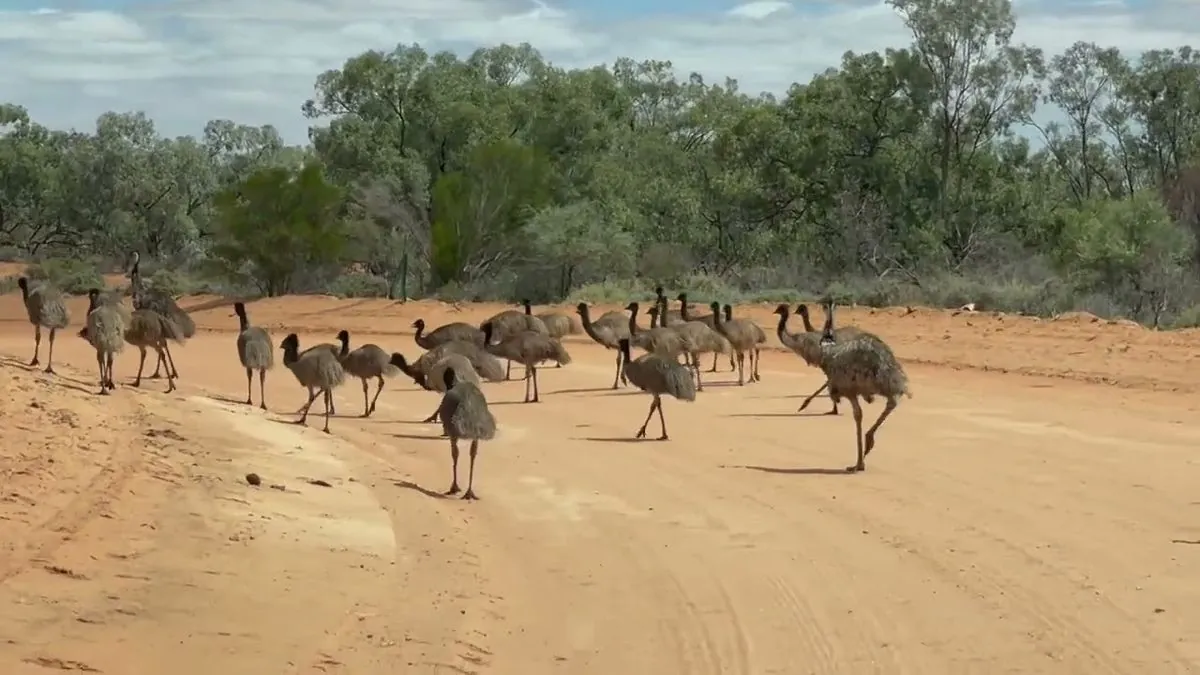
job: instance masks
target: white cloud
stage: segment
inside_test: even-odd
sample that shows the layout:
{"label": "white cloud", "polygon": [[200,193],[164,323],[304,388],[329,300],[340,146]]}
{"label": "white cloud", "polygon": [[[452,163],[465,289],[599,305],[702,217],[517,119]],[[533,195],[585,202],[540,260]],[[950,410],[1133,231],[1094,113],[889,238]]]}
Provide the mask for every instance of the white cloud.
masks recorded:
{"label": "white cloud", "polygon": [[[0,12],[0,98],[27,105],[36,118],[52,126],[90,128],[97,115],[111,108],[146,110],[167,134],[197,133],[209,118],[226,117],[252,124],[275,123],[290,141],[303,141],[307,124],[298,111],[318,74],[369,48],[391,49],[398,42],[419,42],[429,50],[452,49],[463,53],[492,44],[529,42],[556,64],[577,67],[611,62],[621,56],[672,60],[681,74],[698,70],[712,82],[735,76],[745,91],[782,91],[837,63],[845,50],[866,51],[909,44],[910,38],[897,16],[881,0],[731,1],[724,11],[671,14],[656,11],[652,4],[639,15],[607,20],[597,9],[586,15],[568,10],[550,0],[242,0],[167,0],[108,11],[41,10]],[[1129,53],[1200,42],[1200,4],[1192,0],[1020,0],[1017,38],[1056,54],[1078,39],[1116,46]]]}
{"label": "white cloud", "polygon": [[761,0],[738,5],[728,11],[727,15],[741,17],[751,19],[762,19],[774,14],[791,8],[791,3],[780,0]]}

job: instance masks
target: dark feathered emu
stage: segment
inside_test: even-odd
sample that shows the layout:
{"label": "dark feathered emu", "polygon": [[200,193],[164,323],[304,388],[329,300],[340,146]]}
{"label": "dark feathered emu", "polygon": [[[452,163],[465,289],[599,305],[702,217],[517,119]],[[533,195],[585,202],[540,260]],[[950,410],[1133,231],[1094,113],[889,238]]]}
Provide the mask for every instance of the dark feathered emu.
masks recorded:
{"label": "dark feathered emu", "polygon": [[482,331],[473,325],[461,322],[455,322],[443,325],[425,334],[426,324],[423,319],[418,318],[411,326],[415,329],[414,340],[418,346],[426,350],[433,349],[445,343],[453,341],[465,341],[473,343],[479,346],[483,346],[483,338]]}
{"label": "dark feathered emu", "polygon": [[[800,333],[790,333],[787,329],[787,324],[790,314],[789,306],[785,304],[779,304],[774,312],[780,317],[777,327],[777,336],[781,343],[802,358],[809,366],[820,367],[822,357],[821,338],[822,332],[805,331]],[[807,397],[798,410],[803,411],[812,400],[822,392],[827,390],[829,380],[825,380],[819,388]],[[824,414],[833,415],[838,415],[838,407],[835,401],[831,410]]]}
{"label": "dark feathered emu", "polygon": [[547,334],[531,331],[523,331],[500,338],[494,342],[493,324],[484,323],[482,328],[485,340],[485,350],[496,356],[520,363],[525,366],[526,374],[525,380],[526,392],[524,402],[528,403],[539,402],[538,378],[536,365],[543,361],[551,360],[561,364],[570,364],[571,356],[559,341],[551,338]]}
{"label": "dark feathered emu", "polygon": [[[828,378],[830,394],[835,403],[844,397],[850,399],[856,431],[857,463],[845,469],[849,472],[865,471],[865,459],[874,447],[876,432],[897,406],[900,396],[911,397],[906,373],[889,346],[880,338],[864,331],[841,341],[835,338],[833,301],[826,301],[826,319],[821,339],[822,357],[820,366]],[[860,398],[870,404],[877,396],[885,397],[885,409],[864,435],[862,428],[863,413]]]}
{"label": "dark feathered emu", "polygon": [[301,410],[301,417],[294,423],[305,424],[309,409],[318,395],[323,395],[326,407],[324,432],[329,433],[329,418],[332,406],[332,390],[344,382],[345,372],[338,358],[333,351],[326,349],[311,349],[300,354],[298,336],[294,333],[290,333],[279,346],[283,351],[283,363],[294,375],[299,382],[309,390],[309,398]]}
{"label": "dark feathered emu", "polygon": [[260,408],[266,411],[265,396],[265,381],[266,371],[272,368],[274,363],[272,338],[266,329],[251,325],[247,315],[244,303],[239,301],[234,304],[234,311],[239,320],[239,332],[236,343],[240,362],[245,369],[247,378],[247,405],[252,405],[252,378],[254,370],[258,372],[260,384]]}
{"label": "dark feathered emu", "polygon": [[452,483],[446,494],[457,494],[460,490],[457,480],[457,471],[459,455],[458,443],[460,439],[470,440],[470,463],[467,490],[462,494],[463,499],[478,499],[473,490],[473,477],[479,441],[493,439],[496,431],[496,422],[488,407],[486,399],[479,387],[468,381],[457,379],[453,368],[446,368],[443,373],[446,390],[437,414],[441,421],[445,435],[450,438],[452,465]]}
{"label": "dark feathered emu", "polygon": [[656,409],[660,415],[661,435],[658,440],[669,440],[662,409],[661,396],[668,395],[680,400],[692,402],[696,399],[696,389],[691,370],[672,359],[661,356],[652,352],[640,356],[636,359],[631,359],[629,338],[622,338],[619,342],[619,350],[623,358],[623,368],[629,382],[643,391],[652,395],[653,399],[646,419],[636,434],[636,438],[646,438],[646,429]]}
{"label": "dark feathered emu", "polygon": [[[801,317],[806,335],[816,336],[816,342],[819,350],[819,343],[822,331],[814,329],[809,313],[808,307],[804,304],[799,304],[796,309],[797,314]],[[837,327],[834,332],[834,341],[842,341],[863,334],[862,330],[853,326]],[[828,388],[828,380],[807,397],[798,408],[797,412],[803,412],[813,400]],[[834,415],[839,415],[837,400],[833,400],[832,409],[825,414]],[[810,365],[820,365],[816,362],[810,361]]]}
{"label": "dark feathered emu", "polygon": [[28,365],[33,366],[39,365],[39,354],[43,328],[49,329],[49,343],[48,360],[45,373],[54,373],[52,366],[54,345],[57,330],[66,328],[69,323],[69,314],[61,293],[46,282],[31,290],[26,277],[22,276],[18,281],[30,323],[35,326],[35,353]]}
{"label": "dark feathered emu", "polygon": [[595,321],[591,321],[588,304],[581,302],[576,307],[584,331],[592,340],[608,349],[616,351],[616,368],[612,389],[618,389],[618,382],[624,379],[622,369],[623,360],[619,348],[620,339],[630,337],[629,324],[628,318],[621,312],[613,311],[607,312]]}
{"label": "dark feathered emu", "polygon": [[[179,328],[183,339],[189,339],[195,335],[195,323],[189,315],[179,307],[173,298],[158,289],[145,289],[140,275],[140,254],[135,251],[132,255],[132,262],[128,275],[131,281],[131,287],[134,309],[147,309],[161,314]],[[148,377],[154,379],[160,377],[160,368],[165,365],[169,368],[173,378],[180,377],[173,363],[168,363],[164,355],[160,353],[156,366],[155,372]]]}
{"label": "dark feathered emu", "polygon": [[112,376],[114,355],[122,351],[124,344],[125,319],[118,307],[100,301],[101,290],[94,288],[89,290],[89,308],[84,327],[78,334],[95,347],[100,376],[100,394],[104,395],[116,388]]}

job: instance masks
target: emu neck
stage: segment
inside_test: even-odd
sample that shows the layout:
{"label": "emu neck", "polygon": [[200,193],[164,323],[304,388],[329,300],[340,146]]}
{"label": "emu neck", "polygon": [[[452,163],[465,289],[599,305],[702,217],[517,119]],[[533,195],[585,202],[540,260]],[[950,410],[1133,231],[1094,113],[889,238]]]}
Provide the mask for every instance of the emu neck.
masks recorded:
{"label": "emu neck", "polygon": [[240,331],[244,331],[248,329],[250,325],[248,318],[245,312],[239,312],[238,315],[239,321]]}
{"label": "emu neck", "polygon": [[786,312],[782,312],[777,325],[777,335],[781,342],[786,342],[784,337],[791,337],[787,330],[787,325],[789,318],[789,314]]}
{"label": "emu neck", "polygon": [[340,356],[345,357],[349,352],[349,339],[348,335],[340,338],[341,345]]}
{"label": "emu neck", "polygon": [[631,359],[630,354],[630,348],[628,344],[627,344],[622,347],[618,347],[620,352],[624,363],[629,363]]}
{"label": "emu neck", "polygon": [[686,322],[690,321],[689,315],[690,315],[686,299],[680,299],[680,316],[682,321]]}
{"label": "emu neck", "polygon": [[20,286],[21,294],[22,292],[23,301],[27,302],[29,299],[30,293],[29,289],[28,284]]}
{"label": "emu neck", "polygon": [[590,312],[584,311],[579,314],[582,327],[585,333],[594,341],[601,343],[603,342],[602,338],[598,335],[590,318]]}
{"label": "emu neck", "polygon": [[413,379],[416,384],[425,388],[425,378],[423,373],[406,361],[399,362],[393,361],[392,363],[408,376]]}
{"label": "emu neck", "polygon": [[807,312],[801,312],[800,315],[802,319],[803,324],[805,332],[816,332],[816,331],[811,322],[809,316]]}
{"label": "emu neck", "polygon": [[629,331],[631,336],[641,332],[640,328],[637,323],[637,318],[638,310],[635,309],[630,310],[629,325]]}
{"label": "emu neck", "polygon": [[415,331],[414,338],[416,340],[420,340],[423,334],[425,328],[424,324],[420,324],[415,327]]}

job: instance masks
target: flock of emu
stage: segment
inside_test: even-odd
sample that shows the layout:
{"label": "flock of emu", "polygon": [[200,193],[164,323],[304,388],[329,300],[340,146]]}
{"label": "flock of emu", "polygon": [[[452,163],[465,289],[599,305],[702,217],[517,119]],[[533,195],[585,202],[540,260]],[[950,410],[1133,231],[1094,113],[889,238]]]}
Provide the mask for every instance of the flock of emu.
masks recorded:
{"label": "flock of emu", "polygon": [[[424,389],[442,393],[440,404],[425,421],[440,421],[451,447],[453,481],[447,494],[460,493],[458,479],[459,440],[469,441],[470,466],[464,499],[474,499],[473,476],[479,441],[493,439],[497,427],[480,383],[509,380],[513,362],[523,365],[527,404],[539,401],[537,366],[548,361],[567,366],[572,359],[560,340],[566,335],[581,332],[617,355],[612,389],[627,383],[653,396],[648,414],[635,436],[643,439],[654,413],[658,412],[662,440],[669,439],[661,404],[663,395],[692,402],[703,389],[700,355],[713,353],[712,373],[717,370],[719,356],[726,355],[740,385],[760,380],[759,355],[767,334],[753,321],[732,316],[732,306],[710,303],[711,315],[693,316],[685,293],[678,294],[679,311],[672,311],[661,286],[650,309],[650,328],[638,326],[639,302],[593,319],[585,302],[577,306],[578,318],[555,312],[534,315],[527,300],[521,309],[504,310],[478,325],[454,322],[427,332],[424,320],[414,321],[415,341],[426,352],[414,361],[370,343],[351,349],[348,331],[337,334],[338,344],[322,343],[301,351],[298,336],[292,332],[276,347],[267,329],[251,325],[242,301],[233,306],[241,326],[235,344],[247,377],[247,404],[252,406],[253,376],[258,373],[261,408],[265,409],[265,373],[274,366],[274,349],[282,349],[282,362],[310,394],[295,423],[303,424],[318,395],[323,398],[326,434],[335,405],[332,392],[350,375],[362,381],[364,417],[372,415],[386,379],[403,372]],[[796,308],[804,323],[804,332],[788,333],[789,306],[778,305],[777,335],[781,343],[826,375],[826,382],[799,406],[803,410],[826,389],[836,415],[841,398],[850,400],[856,429],[857,461],[847,472],[865,471],[865,458],[872,451],[878,429],[897,406],[900,397],[910,395],[906,374],[888,345],[877,336],[854,327],[834,328],[834,302],[826,299],[824,328],[814,329],[805,304]],[[181,343],[195,333],[195,324],[168,294],[143,287],[136,252],[129,273],[134,310],[125,309],[118,294],[91,288],[85,327],[77,334],[95,347],[102,395],[115,388],[112,371],[114,357],[128,342],[141,352],[134,387],[140,386],[148,348],[158,356],[154,379],[165,366],[169,393],[178,377],[168,343]],[[47,373],[51,373],[56,330],[67,328],[70,319],[61,293],[47,283],[33,288],[23,276],[18,282],[35,334],[35,353],[29,365],[38,365],[43,328],[50,332]],[[869,403],[883,397],[885,408],[864,435],[862,401]],[[371,380],[377,382],[373,398],[369,393]],[[646,353],[633,358],[633,347]]]}

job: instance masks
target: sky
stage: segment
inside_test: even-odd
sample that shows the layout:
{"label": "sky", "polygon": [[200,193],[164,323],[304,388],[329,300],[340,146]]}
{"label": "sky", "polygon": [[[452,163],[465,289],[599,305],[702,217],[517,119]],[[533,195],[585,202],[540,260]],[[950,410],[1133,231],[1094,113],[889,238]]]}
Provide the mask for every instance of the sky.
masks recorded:
{"label": "sky", "polygon": [[[58,128],[92,129],[97,115],[109,110],[144,110],[166,135],[198,134],[209,119],[227,118],[243,124],[274,124],[289,142],[304,143],[308,124],[299,111],[317,75],[368,49],[391,49],[398,43],[419,43],[430,52],[449,49],[465,55],[484,45],[529,42],[554,64],[570,67],[610,63],[620,56],[672,60],[681,77],[696,70],[715,83],[734,76],[744,92],[785,92],[789,85],[837,64],[845,50],[866,51],[905,46],[912,40],[896,14],[881,0],[642,0],[611,0],[599,3],[565,0],[0,0],[0,101],[25,105],[37,121]],[[1200,0],[1016,0],[1017,40],[1057,53],[1079,39],[1135,54],[1145,50],[1200,44]]]}

